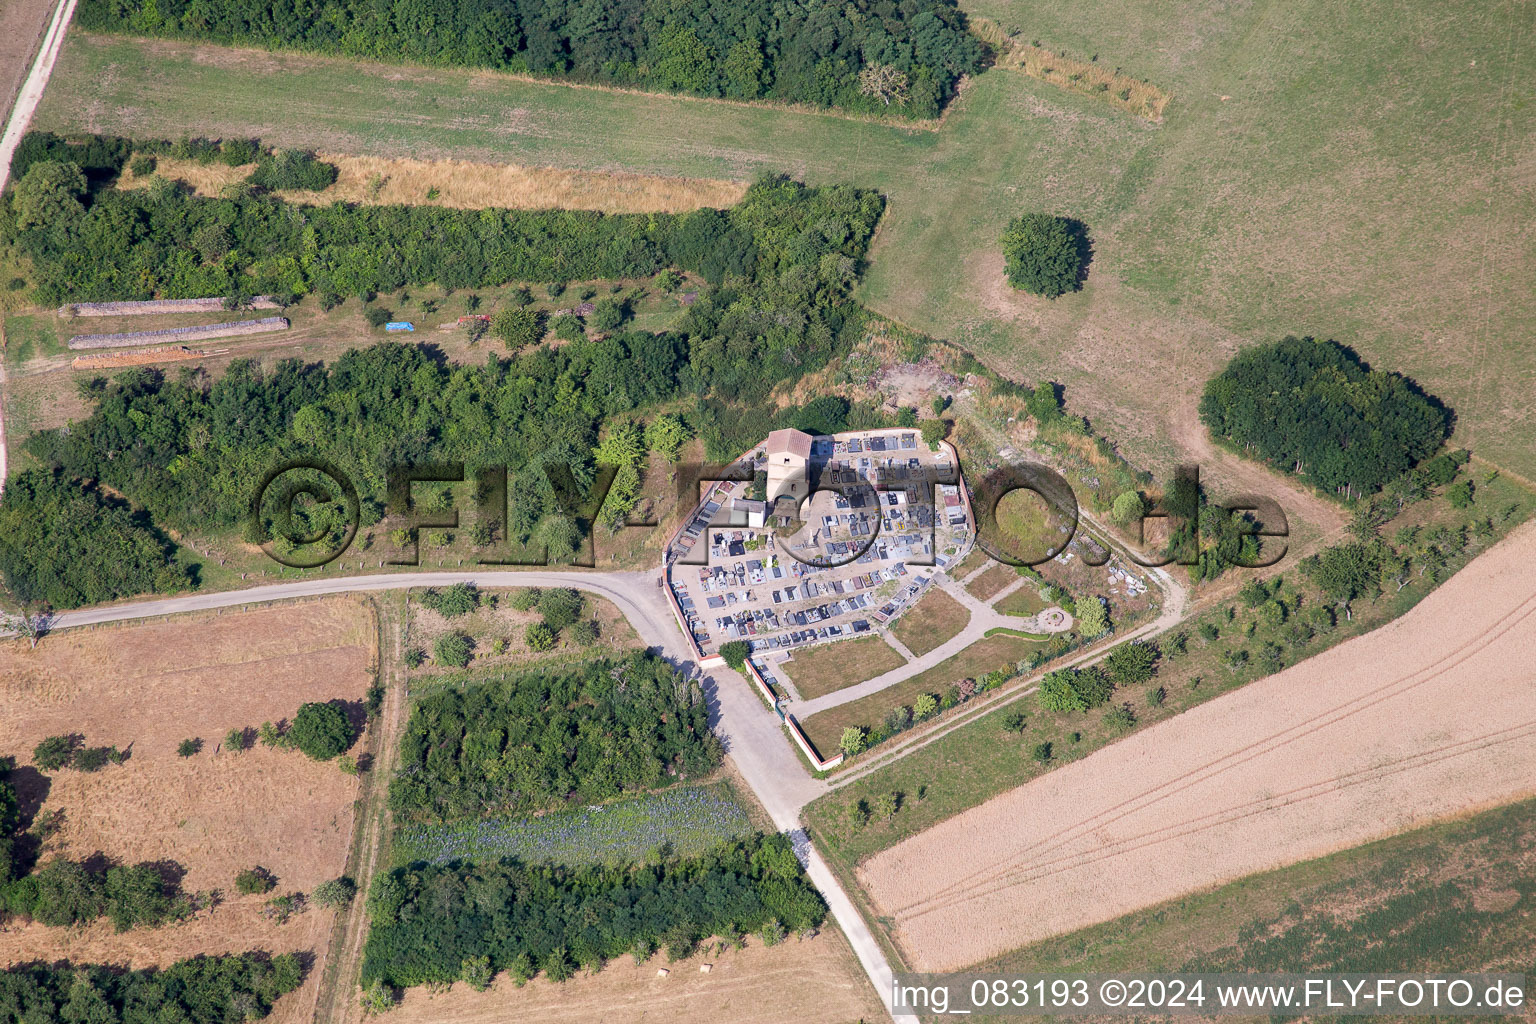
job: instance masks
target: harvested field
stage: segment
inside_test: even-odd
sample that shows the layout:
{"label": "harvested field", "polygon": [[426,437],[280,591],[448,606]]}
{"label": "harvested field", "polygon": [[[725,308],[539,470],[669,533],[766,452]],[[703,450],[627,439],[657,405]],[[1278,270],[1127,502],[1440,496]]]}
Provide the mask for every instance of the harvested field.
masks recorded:
{"label": "harvested field", "polygon": [[851,640],[819,645],[795,652],[791,660],[775,666],[777,673],[787,675],[802,699],[809,700],[847,687],[900,667],[906,660],[880,636],[874,635]]}
{"label": "harvested field", "polygon": [[970,612],[947,593],[938,587],[932,587],[915,606],[902,614],[891,628],[891,633],[915,655],[920,656],[940,646],[957,635],[970,622]]}
{"label": "harvested field", "polygon": [[880,913],[893,919],[893,936],[914,970],[947,970],[1194,891],[1536,792],[1536,703],[1528,668],[1536,654],[1536,526],[1527,523],[1393,623],[1139,733],[920,833],[871,858],[857,872]]}
{"label": "harvested field", "polygon": [[[790,1020],[813,1024],[843,1024],[884,1018],[884,1010],[841,933],[829,924],[816,938],[804,941],[789,940],[769,949],[753,938],[745,950],[728,950],[716,956],[698,955],[673,964],[660,955],[638,967],[629,956],[611,962],[598,974],[581,976],[561,984],[538,977],[519,990],[503,975],[487,993],[477,993],[462,983],[436,995],[421,987],[407,990],[402,1004],[389,1015],[390,1024],[498,1024],[511,1020],[537,1020],[542,1024],[639,1024],[665,1020],[669,1024],[778,1024]],[[707,974],[699,969],[705,963],[713,965]]]}
{"label": "harvested field", "polygon": [[[305,700],[361,700],[373,676],[375,632],[368,604],[343,598],[121,627],[71,631],[48,637],[33,651],[19,639],[0,643],[0,753],[16,755],[22,766],[12,776],[27,803],[41,799],[42,811],[64,811],[64,827],[45,852],[83,858],[99,852],[126,863],[172,859],[185,869],[184,891],[222,889],[227,902],[183,925],[116,934],[106,921],[77,931],[25,925],[0,932],[0,964],[60,958],[160,966],[190,955],[251,950],[308,951],[316,958],[307,984],[278,1004],[276,1020],[309,1020],[334,915],[313,908],[280,926],[259,915],[263,898],[235,895],[234,873],[259,864],[278,877],[278,894],[311,888],[344,872],[351,835],[358,780],[294,751],[258,747],[239,753],[219,749],[229,729],[290,717]],[[126,763],[89,774],[68,769],[45,776],[29,766],[31,750],[45,736],[78,732],[89,746],[114,745],[131,753]],[[203,739],[203,751],[186,760],[177,756],[177,743],[188,737]]]}
{"label": "harvested field", "polygon": [[129,347],[166,342],[182,342],[269,333],[288,330],[290,321],[284,317],[269,317],[253,320],[170,328],[160,330],[88,335],[81,335],[70,338],[67,344],[71,350],[91,350]]}
{"label": "harvested field", "polygon": [[[448,160],[394,159],[323,152],[316,156],[338,167],[338,181],[322,192],[285,190],[278,193],[288,201],[322,205],[338,201],[366,204],[432,205],[465,209],[487,208],[595,210],[610,213],[682,212],[706,207],[723,208],[735,205],[746,192],[745,181],[664,176]],[[158,156],[156,175],[184,182],[202,195],[216,195],[224,185],[247,178],[255,166],[235,167]],[[122,187],[142,187],[148,180],[125,175]]]}

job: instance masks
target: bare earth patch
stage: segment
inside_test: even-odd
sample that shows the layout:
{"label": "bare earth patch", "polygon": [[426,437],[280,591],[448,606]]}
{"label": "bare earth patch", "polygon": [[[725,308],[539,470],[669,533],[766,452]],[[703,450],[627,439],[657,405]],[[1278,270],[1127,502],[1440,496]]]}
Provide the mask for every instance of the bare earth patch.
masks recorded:
{"label": "bare earth patch", "polygon": [[[170,859],[184,867],[184,891],[220,889],[227,902],[184,924],[117,934],[105,920],[79,930],[13,925],[0,932],[0,964],[60,959],[163,966],[188,956],[253,950],[310,952],[315,958],[304,987],[277,1003],[276,1021],[306,1021],[312,1010],[334,914],[313,908],[280,926],[259,915],[265,897],[235,894],[235,872],[260,864],[278,878],[277,894],[309,890],[344,871],[358,783],[330,762],[315,762],[296,751],[257,747],[240,753],[219,748],[228,730],[286,718],[307,700],[361,700],[372,678],[375,632],[368,604],[350,597],[214,615],[187,616],[143,625],[65,632],[45,638],[35,651],[19,640],[0,643],[0,753],[15,755],[21,767],[13,776],[25,799],[43,795],[42,811],[64,810],[64,828],[43,854],[85,858],[99,852],[126,863]],[[47,735],[82,733],[88,746],[114,745],[131,753],[126,763],[89,774],[67,769],[44,776],[30,766],[32,747]],[[183,738],[202,738],[203,751],[183,760],[175,750]]]}
{"label": "bare earth patch", "polygon": [[1536,791],[1536,697],[1528,669],[1536,655],[1536,525],[1526,524],[1390,625],[1137,734],[905,840],[862,864],[859,875],[913,970],[947,970],[1238,877],[1326,854],[1454,814],[1510,801]]}
{"label": "bare earth patch", "polygon": [[[660,1020],[673,1024],[776,1024],[792,1020],[815,1024],[842,1024],[883,1018],[884,1011],[841,933],[831,926],[813,939],[799,942],[792,938],[770,949],[752,939],[746,949],[670,963],[661,955],[638,967],[629,956],[613,961],[599,973],[556,984],[540,976],[519,990],[504,975],[484,994],[458,983],[446,992],[434,994],[420,988],[409,989],[400,1007],[390,1013],[391,1024],[494,1024],[514,1020],[536,1020],[543,1024],[590,1024],[636,1024]],[[701,964],[711,964],[710,972],[700,972]]]}

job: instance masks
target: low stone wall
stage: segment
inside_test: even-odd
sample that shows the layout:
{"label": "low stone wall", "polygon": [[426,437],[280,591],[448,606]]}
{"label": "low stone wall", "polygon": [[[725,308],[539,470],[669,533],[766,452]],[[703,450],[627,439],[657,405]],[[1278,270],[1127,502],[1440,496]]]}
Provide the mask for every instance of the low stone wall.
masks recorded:
{"label": "low stone wall", "polygon": [[68,348],[72,350],[89,350],[123,348],[160,343],[176,343],[274,332],[288,329],[290,321],[282,316],[261,319],[148,331],[75,336],[68,341]]}
{"label": "low stone wall", "polygon": [[[57,313],[61,316],[99,317],[112,316],[166,314],[197,312],[219,312],[224,310],[225,297],[90,303],[71,304],[60,307]],[[277,309],[279,305],[266,296],[258,296],[244,304],[243,308],[258,309]]]}

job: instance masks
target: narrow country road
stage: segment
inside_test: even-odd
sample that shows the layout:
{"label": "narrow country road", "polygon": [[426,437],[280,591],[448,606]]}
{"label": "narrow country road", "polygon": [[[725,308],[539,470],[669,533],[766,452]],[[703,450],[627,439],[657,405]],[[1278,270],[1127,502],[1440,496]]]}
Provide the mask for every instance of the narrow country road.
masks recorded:
{"label": "narrow country road", "polygon": [[[146,600],[60,613],[49,622],[52,630],[317,596],[473,583],[480,587],[574,587],[611,600],[632,624],[642,642],[685,671],[699,671],[694,658],[656,581],[657,573],[515,571],[401,573],[313,579],[259,586],[242,590]],[[893,973],[879,945],[827,864],[810,844],[798,822],[802,806],[828,790],[826,784],[808,776],[776,716],[767,709],[745,677],[723,666],[703,674],[712,725],[727,751],[778,828],[791,834],[812,881],[820,889],[888,1011]],[[897,1024],[917,1024],[915,1017],[895,1016]]]}

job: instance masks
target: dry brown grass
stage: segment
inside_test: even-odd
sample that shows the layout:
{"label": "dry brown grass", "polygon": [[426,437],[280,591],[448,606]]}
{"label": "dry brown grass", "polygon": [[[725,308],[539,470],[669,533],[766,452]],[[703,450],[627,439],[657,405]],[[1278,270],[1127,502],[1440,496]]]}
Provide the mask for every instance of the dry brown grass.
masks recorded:
{"label": "dry brown grass", "polygon": [[[583,649],[572,640],[573,626],[559,631],[555,646],[548,651],[535,652],[526,645],[526,627],[543,620],[537,608],[520,611],[511,606],[517,590],[494,590],[485,592],[496,598],[496,607],[485,605],[466,615],[450,619],[427,607],[417,591],[411,602],[411,622],[408,646],[431,652],[437,639],[446,633],[461,632],[475,639],[475,652],[469,667],[475,669],[516,668],[528,663],[554,659],[569,660],[574,657],[617,656],[640,645],[639,638],[621,612],[609,600],[582,593],[584,604],[579,619],[596,621],[599,639],[596,645]],[[439,671],[430,661],[417,675],[428,675]],[[499,655],[494,653],[493,646],[498,640],[504,642],[504,651]]]}
{"label": "dry brown grass", "polygon": [[1093,62],[1080,60],[1030,44],[1015,40],[998,58],[998,66],[1012,68],[1058,87],[1092,96],[1152,122],[1161,122],[1171,96],[1151,83],[1133,78]]}
{"label": "dry brown grass", "polygon": [[[235,872],[260,864],[278,877],[278,893],[308,890],[344,872],[358,780],[297,752],[257,747],[240,753],[218,749],[228,730],[291,716],[305,700],[361,700],[371,680],[376,635],[368,604],[355,598],[339,598],[232,613],[186,617],[140,625],[64,632],[47,638],[33,651],[22,641],[0,642],[0,750],[23,764],[13,777],[28,801],[43,795],[43,811],[63,810],[65,826],[46,851],[82,859],[98,852],[127,863],[170,859],[185,867],[185,891],[221,889],[228,902],[181,925],[116,934],[105,921],[80,930],[12,925],[0,934],[0,964],[63,958],[144,966],[165,965],[188,956],[254,950],[313,952],[317,960],[302,989],[278,1002],[277,1021],[306,1021],[312,1012],[333,913],[312,909],[280,926],[260,916],[262,897],[239,897],[232,890]],[[80,732],[89,746],[115,745],[132,753],[126,763],[90,774],[67,770],[44,776],[27,766],[33,746],[45,736]],[[201,737],[204,750],[185,760],[175,753],[180,739]]]}
{"label": "dry brown grass", "polygon": [[1320,856],[1443,818],[1520,798],[1536,788],[1536,701],[1528,667],[1536,656],[1536,584],[1527,568],[1536,557],[1536,524],[1528,524],[1477,559],[1393,623],[1139,732],[904,840],[861,865],[859,876],[913,970],[951,970],[1026,944],[1253,873]]}
{"label": "dry brown grass", "polygon": [[[610,962],[601,972],[557,984],[541,977],[518,989],[503,975],[486,993],[477,993],[460,983],[439,994],[421,988],[409,989],[400,1007],[390,1013],[391,1024],[497,1024],[512,1020],[536,1020],[544,1024],[648,1024],[654,1020],[677,1024],[778,1024],[790,1020],[809,1024],[843,1024],[884,1018],[884,1010],[841,933],[830,925],[813,940],[789,940],[770,949],[751,939],[746,949],[670,963],[659,956],[638,967],[629,956]],[[699,970],[704,962],[713,965],[708,974]],[[666,977],[657,976],[659,968],[669,970]]]}
{"label": "dry brown grass", "polygon": [[[430,205],[456,208],[575,209],[619,213],[681,212],[706,207],[724,208],[736,204],[746,192],[746,182],[659,176],[447,160],[427,161],[402,158],[393,159],[322,152],[316,155],[338,167],[338,181],[323,192],[283,191],[278,194],[292,202],[320,205],[341,201],[364,204]],[[232,167],[158,156],[156,175],[182,181],[201,195],[216,195],[223,186],[247,178],[255,166]],[[122,188],[144,187],[148,180],[124,173]]]}
{"label": "dry brown grass", "polygon": [[791,660],[779,667],[789,678],[802,698],[809,700],[875,677],[905,664],[905,659],[878,634],[851,640],[818,645],[795,652]]}
{"label": "dry brown grass", "polygon": [[890,629],[897,639],[916,655],[920,656],[940,646],[958,634],[970,621],[970,612],[947,593],[935,586],[919,600],[916,606],[903,613]]}
{"label": "dry brown grass", "polygon": [[1018,575],[1014,568],[1006,565],[999,564],[993,566],[966,584],[966,590],[979,600],[987,601],[1000,592],[1017,579]]}

